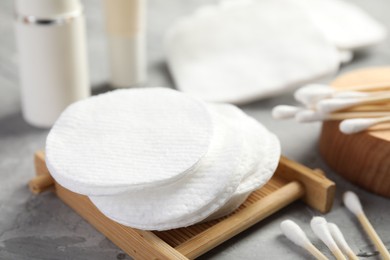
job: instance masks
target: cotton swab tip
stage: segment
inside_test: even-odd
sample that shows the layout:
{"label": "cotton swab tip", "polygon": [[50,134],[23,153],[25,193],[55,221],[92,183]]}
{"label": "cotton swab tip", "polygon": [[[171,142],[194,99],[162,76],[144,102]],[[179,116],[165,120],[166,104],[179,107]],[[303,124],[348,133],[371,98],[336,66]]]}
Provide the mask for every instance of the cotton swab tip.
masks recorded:
{"label": "cotton swab tip", "polygon": [[351,191],[348,191],[344,193],[343,197],[343,201],[345,205],[353,214],[358,215],[363,214],[363,210],[362,206],[358,197],[355,193]]}
{"label": "cotton swab tip", "polygon": [[333,239],[328,228],[328,225],[326,219],[322,217],[313,217],[313,218],[310,223],[311,227],[313,231],[316,235],[319,238],[327,245],[329,249],[333,250],[338,249],[337,245]]}
{"label": "cotton swab tip", "polygon": [[354,134],[363,131],[372,126],[376,124],[378,120],[374,118],[357,118],[355,119],[348,119],[341,122],[339,126],[340,131],[344,133],[345,134]]}
{"label": "cotton swab tip", "polygon": [[297,113],[302,110],[302,108],[293,106],[283,105],[279,105],[275,107],[274,107],[272,111],[272,117],[275,119],[286,119],[293,118],[296,114]]}
{"label": "cotton swab tip", "polygon": [[335,90],[326,85],[318,84],[311,84],[303,87],[297,90],[294,94],[295,99],[300,102],[306,105],[314,104],[320,100],[331,97],[335,92]]}
{"label": "cotton swab tip", "polygon": [[290,220],[286,220],[282,222],[281,221],[280,227],[285,236],[294,243],[298,245],[299,246],[304,247],[309,244],[311,244],[311,243],[304,232],[294,221]]}
{"label": "cotton swab tip", "polygon": [[324,120],[324,114],[321,113],[317,111],[305,109],[306,110],[298,111],[300,112],[296,113],[295,118],[296,121],[302,123],[309,122],[313,122],[320,121]]}

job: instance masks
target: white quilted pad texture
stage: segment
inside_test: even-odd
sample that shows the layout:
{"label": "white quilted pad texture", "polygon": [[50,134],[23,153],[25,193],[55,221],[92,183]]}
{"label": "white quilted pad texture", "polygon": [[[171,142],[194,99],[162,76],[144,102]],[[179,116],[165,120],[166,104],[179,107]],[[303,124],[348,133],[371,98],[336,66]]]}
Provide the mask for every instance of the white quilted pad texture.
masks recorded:
{"label": "white quilted pad texture", "polygon": [[270,132],[262,125],[258,122],[252,118],[248,118],[249,121],[251,121],[252,126],[258,134],[262,141],[261,150],[259,158],[256,169],[252,174],[243,179],[235,193],[236,194],[242,194],[247,192],[251,192],[258,188],[263,186],[273,175],[278,165],[280,159],[281,153],[281,149],[279,140],[274,134]]}
{"label": "white quilted pad texture", "polygon": [[244,103],[267,97],[273,96],[292,88],[331,74],[337,71],[340,62],[338,51],[313,24],[302,8],[288,0],[263,0],[261,1],[231,1],[222,5],[204,7],[192,15],[179,21],[168,33],[166,39],[166,51],[169,67],[178,88],[183,91],[209,101],[236,103]]}
{"label": "white quilted pad texture", "polygon": [[241,154],[239,171],[244,173],[243,179],[252,174],[257,168],[259,161],[264,155],[264,148],[263,148],[265,140],[268,136],[267,134],[267,130],[264,128],[254,120],[246,115],[244,112],[234,105],[225,104],[223,105],[213,105],[214,109],[218,111],[225,119],[229,123],[229,127],[237,128],[237,131],[242,132],[244,136],[243,141],[243,149]]}
{"label": "white quilted pad texture", "polygon": [[62,185],[72,191],[86,195],[106,195],[117,194],[125,191],[146,188],[152,189],[161,185],[174,182],[193,172],[209,149],[213,133],[213,124],[208,110],[204,103],[179,92],[165,88],[146,88],[143,89],[119,90],[96,96],[73,104],[65,110],[53,127],[48,136],[46,144],[46,160],[48,168],[55,179]]}
{"label": "white quilted pad texture", "polygon": [[231,127],[225,116],[222,116],[223,110],[215,109],[211,105],[210,109],[214,124],[214,134],[209,151],[195,172],[173,183],[156,188],[139,191],[125,193],[113,196],[90,196],[91,201],[108,217],[122,224],[141,229],[152,230],[163,230],[192,225],[204,219],[224,205],[231,197],[243,178],[244,172],[240,172],[240,162],[243,143],[243,132],[237,131],[237,127]]}
{"label": "white quilted pad texture", "polygon": [[245,115],[242,125],[246,127],[246,140],[248,144],[252,144],[251,150],[256,156],[256,164],[252,170],[246,169],[249,170],[232,196],[229,201],[226,202],[225,205],[208,217],[206,220],[216,219],[231,213],[239,207],[246,199],[250,194],[252,192],[264,186],[272,177],[279,163],[281,152],[280,142],[276,136],[268,131],[265,127],[254,119]]}

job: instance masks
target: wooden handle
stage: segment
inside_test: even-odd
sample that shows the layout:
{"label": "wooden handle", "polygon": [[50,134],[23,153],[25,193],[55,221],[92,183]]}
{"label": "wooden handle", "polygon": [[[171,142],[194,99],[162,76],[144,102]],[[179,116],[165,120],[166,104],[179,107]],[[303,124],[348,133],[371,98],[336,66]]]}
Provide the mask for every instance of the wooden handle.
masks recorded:
{"label": "wooden handle", "polygon": [[43,192],[51,188],[54,184],[54,179],[49,175],[41,175],[37,176],[28,183],[30,189],[33,194],[38,194]]}
{"label": "wooden handle", "polygon": [[371,96],[364,98],[358,104],[351,106],[351,107],[363,105],[367,105],[376,104],[384,102],[390,102],[390,93],[387,93],[387,94]]}
{"label": "wooden handle", "polygon": [[333,254],[337,260],[347,260],[344,255],[339,248],[334,248],[336,249],[331,250]]}
{"label": "wooden handle", "polygon": [[340,120],[356,118],[370,118],[383,117],[390,116],[390,111],[388,112],[342,112],[332,113],[326,116],[325,119],[326,120]]}
{"label": "wooden handle", "polygon": [[380,238],[373,227],[364,213],[362,213],[357,216],[357,217],[359,221],[370,238],[375,245],[378,250],[382,256],[384,260],[390,260],[390,254]]}
{"label": "wooden handle", "polygon": [[346,252],[346,254],[350,260],[359,260],[359,259],[353,251],[349,250],[350,251]]}
{"label": "wooden handle", "polygon": [[312,243],[308,244],[305,248],[309,253],[313,255],[316,259],[321,260],[328,260],[328,258],[322,253],[312,244],[310,244]]}
{"label": "wooden handle", "polygon": [[353,91],[366,91],[370,92],[371,91],[375,91],[390,90],[390,82],[386,81],[388,82],[380,82],[369,84],[361,85],[349,86],[339,90],[342,91],[346,91],[344,90]]}
{"label": "wooden handle", "polygon": [[386,104],[369,105],[365,105],[359,106],[354,107],[343,110],[341,110],[339,111],[346,112],[390,112],[390,106],[387,102]]}

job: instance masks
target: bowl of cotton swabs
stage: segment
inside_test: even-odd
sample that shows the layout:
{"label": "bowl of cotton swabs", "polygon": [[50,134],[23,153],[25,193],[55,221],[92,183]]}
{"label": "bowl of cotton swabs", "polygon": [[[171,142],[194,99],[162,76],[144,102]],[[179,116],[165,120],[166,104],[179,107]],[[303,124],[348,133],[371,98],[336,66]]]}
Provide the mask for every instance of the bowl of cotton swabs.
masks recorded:
{"label": "bowl of cotton swabs", "polygon": [[347,134],[353,134],[361,132],[373,126],[385,123],[390,121],[390,82],[387,82],[379,84],[354,86],[349,88],[335,89],[327,85],[317,84],[312,84],[304,86],[297,90],[294,94],[295,99],[303,105],[299,106],[280,105],[273,108],[272,115],[274,119],[289,119],[293,118],[300,123],[316,122],[320,121],[337,120],[341,121],[339,128],[342,133]]}

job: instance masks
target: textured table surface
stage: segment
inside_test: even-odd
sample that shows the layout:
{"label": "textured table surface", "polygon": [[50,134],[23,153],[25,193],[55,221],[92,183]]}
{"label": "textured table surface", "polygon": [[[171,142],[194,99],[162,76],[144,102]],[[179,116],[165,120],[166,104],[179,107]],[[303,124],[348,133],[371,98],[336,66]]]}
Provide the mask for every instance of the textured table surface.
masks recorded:
{"label": "textured table surface", "polygon": [[[34,175],[32,156],[34,151],[43,148],[48,131],[34,128],[26,124],[21,117],[18,78],[18,55],[16,51],[13,29],[13,0],[3,0],[0,4],[0,169],[0,259],[130,259],[124,253],[98,232],[51,193],[34,196],[27,190],[26,183]],[[320,124],[300,125],[293,122],[275,121],[270,117],[270,110],[275,104],[294,104],[291,94],[261,101],[242,107],[247,113],[262,122],[277,134],[281,141],[284,154],[311,167],[323,168],[337,184],[337,194],[333,209],[327,216],[328,220],[339,224],[354,251],[369,259],[379,259],[372,245],[362,231],[357,222],[341,204],[340,196],[347,189],[355,190],[360,195],[368,216],[389,249],[390,247],[390,200],[366,192],[347,182],[332,172],[321,159],[317,150],[317,142],[320,128]],[[319,214],[298,201],[203,256],[204,259],[301,259],[309,256],[285,239],[280,233],[279,224],[283,219],[290,218],[298,222],[318,246],[330,256],[329,252],[314,236],[309,227],[309,222],[312,216]],[[197,0],[150,0],[148,14],[149,86],[174,86],[163,58],[162,40],[167,28],[178,18],[190,13],[198,6],[217,1]],[[92,86],[96,92],[107,91],[108,69],[106,63],[106,44],[104,36],[101,1],[85,0],[88,31],[88,40]],[[383,44],[365,53],[359,54],[352,63],[342,68],[340,73],[361,67],[390,65],[390,39]],[[390,28],[390,1],[386,0],[367,1],[363,0],[353,0],[359,5]]]}

